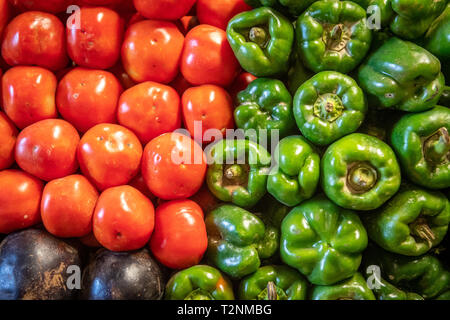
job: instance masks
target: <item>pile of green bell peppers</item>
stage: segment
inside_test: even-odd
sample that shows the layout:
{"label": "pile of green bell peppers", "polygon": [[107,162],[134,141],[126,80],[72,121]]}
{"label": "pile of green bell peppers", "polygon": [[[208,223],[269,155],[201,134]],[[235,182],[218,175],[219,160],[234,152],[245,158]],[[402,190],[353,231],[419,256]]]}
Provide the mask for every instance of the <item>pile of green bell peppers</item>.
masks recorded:
{"label": "pile of green bell peppers", "polygon": [[349,1],[327,0],[244,0],[254,9],[238,14],[230,20],[227,30],[228,41],[243,70],[258,77],[238,94],[234,112],[236,127],[244,132],[244,138],[227,137],[210,145],[208,152],[207,186],[221,204],[204,214],[209,244],[201,265],[176,272],[167,284],[166,299],[226,300],[231,299],[256,300],[450,300],[449,246],[450,200],[450,5],[447,0],[359,0]]}

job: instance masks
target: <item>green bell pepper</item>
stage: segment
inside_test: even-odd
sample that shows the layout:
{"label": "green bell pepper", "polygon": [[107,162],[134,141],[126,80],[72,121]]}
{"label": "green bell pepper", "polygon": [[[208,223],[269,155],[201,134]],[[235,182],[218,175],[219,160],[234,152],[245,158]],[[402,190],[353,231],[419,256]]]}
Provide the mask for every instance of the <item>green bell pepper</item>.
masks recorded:
{"label": "green bell pepper", "polygon": [[437,300],[450,300],[450,291],[448,291],[440,295],[435,299]]}
{"label": "green bell pepper", "polygon": [[414,114],[410,114],[403,116],[399,122],[395,125],[391,135],[391,143],[398,157],[406,176],[413,182],[419,185],[432,189],[442,189],[450,187],[450,109],[441,106],[437,106],[431,110],[425,112]]}
{"label": "green bell pepper", "polygon": [[387,203],[375,212],[362,217],[370,238],[381,247],[391,252],[409,256],[418,256],[426,253],[432,248],[437,246],[444,238],[447,232],[450,221],[450,202],[444,194],[437,192],[433,192],[411,186],[404,188],[398,193]]}
{"label": "green bell pepper", "polygon": [[[377,277],[375,281],[368,287],[371,287],[373,292],[377,298],[377,300],[424,300],[424,298],[417,293],[409,292],[403,290],[393,285],[381,277]],[[371,280],[368,277],[367,281]]]}
{"label": "green bell pepper", "polygon": [[448,106],[450,106],[450,86],[445,86],[443,93],[439,101],[439,105]]}
{"label": "green bell pepper", "polygon": [[428,254],[417,257],[412,257],[394,254],[383,250],[378,247],[372,246],[365,252],[363,265],[368,266],[372,265],[380,267],[381,273],[381,277],[389,280],[392,284],[400,287],[408,291],[416,293],[426,299],[430,299],[436,297],[450,289],[450,273],[435,256]]}
{"label": "green bell pepper", "polygon": [[311,299],[314,300],[376,300],[376,299],[373,293],[369,288],[365,280],[360,273],[355,273],[351,278],[335,284],[326,286],[315,286],[312,292]]}
{"label": "green bell pepper", "polygon": [[364,65],[360,68],[358,76],[361,87],[370,95],[369,104],[380,108],[396,108],[400,110],[411,112],[417,112],[426,110],[432,108],[437,102],[442,94],[444,87],[444,77],[441,71],[441,65],[439,60],[426,50],[413,43],[401,40],[397,38],[391,38],[372,54]]}
{"label": "green bell pepper", "polygon": [[432,23],[445,9],[447,0],[391,0],[391,5],[394,12],[394,18],[390,25],[390,29],[399,37],[410,40],[415,39],[425,34]]}
{"label": "green bell pepper", "polygon": [[264,78],[259,78],[250,83],[246,89],[238,94],[238,105],[234,112],[234,116],[237,127],[246,130],[252,129],[256,131],[256,134],[259,138],[259,130],[264,130],[268,140],[272,135],[272,130],[278,130],[278,137],[282,138],[290,134],[295,127],[295,122],[293,117],[292,104],[292,99],[291,95],[285,86],[280,80]]}
{"label": "green bell pepper", "polygon": [[278,10],[287,11],[293,16],[297,17],[308,7],[314,2],[318,1],[316,0],[260,0],[244,0],[247,4],[255,8],[258,7],[265,6],[274,8]]}
{"label": "green bell pepper", "polygon": [[276,234],[276,228],[265,226],[262,220],[255,215],[242,208],[232,205],[222,205],[207,214],[205,221],[208,239],[207,259],[225,273],[234,278],[241,278],[256,271],[261,266],[261,259],[269,258],[275,254],[278,249],[279,245]]}
{"label": "green bell pepper", "polygon": [[307,295],[308,283],[301,274],[295,270],[283,265],[271,265],[261,267],[254,273],[242,280],[239,286],[239,299],[244,300],[305,300]]}
{"label": "green bell pepper", "polygon": [[234,300],[234,296],[232,284],[216,269],[210,266],[204,265],[196,265],[178,272],[171,277],[166,286],[165,295],[165,300]]}
{"label": "green bell pepper", "polygon": [[282,74],[288,71],[289,65],[289,60],[294,40],[294,31],[292,23],[278,12],[268,7],[262,7],[246,12],[240,13],[230,20],[227,29],[227,37],[231,47],[235,54],[243,69],[258,77],[268,77]]}
{"label": "green bell pepper", "polygon": [[361,6],[349,1],[317,1],[310,6],[298,19],[296,23],[296,45],[300,56],[307,67],[315,72],[330,70],[347,73],[355,69],[369,51],[372,37],[372,34],[366,23],[366,12]]}
{"label": "green bell pepper", "polygon": [[[352,0],[367,10],[369,9],[373,9],[368,11],[368,15],[372,15],[376,19],[372,19],[371,20],[369,16],[368,22],[373,23],[379,22],[379,25],[380,26],[374,25],[372,28],[376,30],[380,27],[380,29],[389,25],[394,15],[394,12],[391,5],[391,0]],[[379,16],[373,15],[375,14],[379,14]],[[379,21],[377,21],[378,17],[379,17]]]}
{"label": "green bell pepper", "polygon": [[318,285],[330,285],[350,277],[357,271],[361,261],[363,251],[368,243],[366,231],[360,219],[356,213],[339,207],[322,195],[319,195],[292,209],[282,222],[281,232],[280,253],[284,263],[297,269],[308,278],[311,283]]}
{"label": "green bell pepper", "polygon": [[377,138],[364,134],[354,133],[338,140],[329,147],[322,158],[321,167],[321,176],[322,188],[330,199],[343,208],[358,210],[373,210],[379,207],[388,200],[398,191],[401,181],[401,177],[400,168],[397,162],[395,154],[387,144]]}
{"label": "green bell pepper", "polygon": [[299,136],[292,136],[284,138],[280,141],[275,150],[275,154],[277,165],[272,169],[267,182],[267,190],[275,199],[288,206],[294,206],[313,196],[316,190],[319,181],[320,173],[320,157],[303,137]]}
{"label": "green bell pepper", "polygon": [[450,61],[450,4],[448,4],[446,8],[442,14],[433,22],[425,36],[425,48],[436,56],[443,61],[444,60]]}
{"label": "green bell pepper", "polygon": [[265,148],[249,140],[228,140],[224,139],[219,141],[211,147],[210,152],[207,152],[209,166],[207,172],[207,185],[212,194],[222,201],[231,202],[239,206],[248,208],[253,206],[263,197],[266,192],[266,185],[271,161],[271,157]]}
{"label": "green bell pepper", "polygon": [[326,146],[344,136],[357,130],[363,122],[367,109],[367,105],[363,91],[351,77],[334,71],[326,71],[317,74],[309,80],[302,84],[295,94],[293,109],[298,128],[307,139],[313,143],[320,146]]}

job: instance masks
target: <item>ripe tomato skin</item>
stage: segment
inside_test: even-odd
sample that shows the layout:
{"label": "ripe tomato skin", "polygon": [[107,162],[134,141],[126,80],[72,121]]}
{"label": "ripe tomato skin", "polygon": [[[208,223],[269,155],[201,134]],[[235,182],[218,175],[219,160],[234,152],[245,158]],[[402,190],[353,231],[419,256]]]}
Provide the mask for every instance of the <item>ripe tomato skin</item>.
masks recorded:
{"label": "ripe tomato skin", "polygon": [[62,69],[68,64],[68,58],[66,52],[66,43],[64,33],[64,27],[61,21],[54,15],[42,12],[34,11],[29,11],[19,15],[12,20],[4,30],[4,38],[2,44],[2,55],[5,61],[11,66],[22,65],[37,65],[55,71]]}
{"label": "ripe tomato skin", "polygon": [[55,99],[57,80],[53,73],[41,67],[23,66],[18,66],[10,69],[5,73],[2,79],[2,86],[3,104],[5,112],[18,128],[22,129],[38,121],[46,119],[57,118],[57,113]]}
{"label": "ripe tomato skin", "polygon": [[101,6],[114,6],[122,3],[125,0],[78,0],[78,2],[80,5]]}
{"label": "ripe tomato skin", "polygon": [[190,197],[198,191],[203,183],[206,171],[206,158],[200,145],[190,138],[179,133],[167,133],[157,137],[148,143],[144,150],[142,162],[142,174],[150,191],[157,197],[167,200],[181,199]]}
{"label": "ripe tomato skin", "polygon": [[155,229],[152,237],[150,241],[150,247],[153,254],[159,262],[168,267],[174,269],[182,269],[190,267],[199,263],[206,251],[208,242],[203,212],[201,208],[194,202],[190,200],[174,200],[162,204],[156,209],[155,218]]}
{"label": "ripe tomato skin", "polygon": [[13,123],[6,115],[6,114],[0,111],[0,170],[8,168],[14,163],[14,153],[18,132],[17,128],[15,127]]}
{"label": "ripe tomato skin", "polygon": [[137,11],[141,14],[148,19],[175,20],[177,20],[186,15],[187,15],[190,10],[193,6],[196,0],[134,0],[134,5]]}
{"label": "ripe tomato skin", "polygon": [[246,72],[242,72],[236,78],[234,82],[229,86],[228,91],[234,101],[237,101],[237,95],[242,91],[246,89],[250,83],[257,79],[257,77],[256,77],[250,73]]}
{"label": "ripe tomato skin", "polygon": [[102,123],[116,123],[116,116],[118,100],[122,91],[122,87],[117,78],[111,73],[106,71],[81,68],[75,68],[65,75],[58,85],[56,97],[57,107],[59,112],[63,118],[71,123],[79,132],[84,132],[96,125]]}
{"label": "ripe tomato skin", "polygon": [[[226,133],[226,129],[234,129],[234,121],[233,114],[234,110],[232,100],[230,96],[225,89],[215,85],[201,85],[203,86],[194,87],[187,89],[184,93],[182,99],[183,121],[185,126],[193,138],[200,143],[209,143],[214,141],[216,137],[204,137],[205,131],[211,129],[219,129],[223,137]],[[202,131],[195,132],[195,122],[201,123]]]}
{"label": "ripe tomato skin", "polygon": [[42,11],[52,13],[58,13],[66,11],[67,7],[70,5],[70,1],[66,0],[44,0],[46,1],[40,0],[9,0],[13,6],[21,11]]}
{"label": "ripe tomato skin", "polygon": [[122,126],[114,124],[99,124],[88,130],[82,137],[78,147],[77,156],[80,166],[82,172],[98,189],[102,191],[108,188],[127,184],[139,171],[142,154],[142,146],[138,139],[132,131]]}
{"label": "ripe tomato skin", "polygon": [[154,209],[153,205],[150,200],[143,195],[140,191],[130,186],[118,186],[103,191],[99,198],[94,212],[93,225],[94,234],[99,243],[108,249],[114,251],[124,251],[135,250],[143,247],[149,240],[153,231],[155,222]]}
{"label": "ripe tomato skin", "polygon": [[125,70],[135,82],[153,81],[166,84],[172,81],[176,76],[179,70],[179,64],[184,42],[184,37],[174,23],[166,21],[148,20],[135,23],[128,28],[122,47],[122,62]]}
{"label": "ripe tomato skin", "polygon": [[40,213],[39,208],[43,186],[42,181],[25,172],[18,170],[4,170],[0,172],[0,186],[2,186],[2,192],[0,192],[0,233],[9,233],[21,229],[27,228],[40,222]]}
{"label": "ripe tomato skin", "polygon": [[67,28],[67,50],[70,57],[79,66],[98,69],[107,69],[113,67],[119,59],[120,55],[120,50],[124,32],[124,22],[116,12],[110,9],[102,7],[91,8],[87,7],[83,7],[79,13],[75,13],[80,15],[80,28]]}
{"label": "ripe tomato skin", "polygon": [[154,82],[144,82],[127,90],[121,95],[118,108],[118,123],[133,131],[144,145],[156,137],[164,133],[173,131],[181,127],[181,114],[180,99],[178,93],[172,88],[168,86]]}
{"label": "ripe tomato skin", "polygon": [[80,140],[79,134],[73,126],[66,121],[59,119],[47,119],[35,123],[22,130],[18,135],[15,150],[15,158],[18,165],[25,171],[44,181],[48,181],[66,176],[75,173],[78,167],[76,156],[77,147]]}
{"label": "ripe tomato skin", "polygon": [[98,197],[98,193],[94,186],[82,175],[72,175],[50,181],[44,188],[41,203],[41,215],[44,226],[50,233],[58,237],[66,238],[75,237],[81,237],[89,234],[92,230],[92,218]]}
{"label": "ripe tomato skin", "polygon": [[184,49],[181,59],[181,72],[188,82],[194,85],[213,84],[226,87],[231,83],[238,73],[240,67],[230,46],[227,39],[226,32],[219,28],[207,25],[199,25],[191,30],[186,36]]}
{"label": "ripe tomato skin", "polygon": [[198,0],[196,9],[198,18],[201,24],[206,24],[210,25],[226,30],[229,21],[236,15],[242,12],[252,10],[252,7],[246,4],[244,0],[222,0],[218,1],[204,0]]}
{"label": "ripe tomato skin", "polygon": [[11,15],[11,10],[8,0],[0,0],[0,39],[1,39],[3,31],[9,20]]}

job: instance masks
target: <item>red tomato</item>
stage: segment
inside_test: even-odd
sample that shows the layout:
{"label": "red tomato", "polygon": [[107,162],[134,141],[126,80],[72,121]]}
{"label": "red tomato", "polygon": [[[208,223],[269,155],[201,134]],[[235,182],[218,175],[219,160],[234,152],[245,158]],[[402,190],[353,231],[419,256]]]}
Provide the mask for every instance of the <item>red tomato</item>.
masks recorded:
{"label": "red tomato", "polygon": [[232,84],[228,89],[228,90],[234,102],[235,100],[236,102],[238,93],[246,89],[250,83],[257,79],[257,77],[256,77],[250,73],[246,72],[242,72],[235,80]]}
{"label": "red tomato", "polygon": [[101,123],[116,123],[116,116],[118,100],[122,91],[122,87],[118,80],[112,73],[105,71],[80,68],[75,68],[64,76],[58,86],[56,100],[58,110],[62,117],[68,121],[76,127],[78,131],[85,132],[92,127]]}
{"label": "red tomato", "polygon": [[199,22],[197,17],[195,16],[185,16],[180,19],[181,20],[176,21],[176,23],[180,31],[184,35],[186,35],[190,30],[199,25]]}
{"label": "red tomato", "polygon": [[[204,85],[187,89],[184,93],[182,99],[183,120],[185,126],[191,135],[198,143],[210,143],[225,136],[227,129],[234,129],[234,118],[233,114],[234,110],[232,100],[228,93],[222,88],[215,85]],[[211,129],[217,129],[220,136],[212,135],[216,132],[205,132]]]}
{"label": "red tomato", "polygon": [[2,55],[6,62],[11,66],[20,65],[36,65],[44,67],[54,71],[64,68],[68,62],[66,51],[66,43],[64,35],[64,27],[61,21],[54,15],[42,12],[30,11],[19,15],[13,19],[5,29],[4,38],[2,44]]}
{"label": "red tomato", "polygon": [[19,133],[16,144],[15,153],[15,158],[18,165],[25,171],[45,181],[48,181],[66,176],[75,173],[78,167],[76,156],[77,147],[80,140],[78,133],[74,127],[69,123],[60,119],[50,119],[37,122],[24,129]]}
{"label": "red tomato", "polygon": [[145,17],[149,19],[176,20],[188,14],[188,13],[193,6],[196,0],[134,0],[134,4],[137,11]]}
{"label": "red tomato", "polygon": [[14,152],[18,131],[11,120],[7,117],[5,113],[0,112],[0,170],[8,168],[14,163]]}
{"label": "red tomato", "polygon": [[164,133],[173,131],[181,127],[181,116],[180,99],[178,93],[171,87],[154,82],[144,82],[125,91],[120,97],[118,111],[118,119],[119,123],[133,131],[144,145],[156,137]]}
{"label": "red tomato", "polygon": [[82,138],[79,144],[77,155],[81,170],[85,176],[89,178],[94,185],[100,190],[104,190],[108,188],[126,184],[138,173],[142,154],[142,146],[135,134],[123,126],[112,124],[99,124],[88,130]]}
{"label": "red tomato", "polygon": [[222,0],[218,1],[204,0],[197,0],[197,15],[200,23],[210,25],[226,30],[229,21],[236,15],[242,12],[252,10],[252,7],[246,4],[244,0]]}
{"label": "red tomato", "polygon": [[115,65],[120,56],[120,51],[124,30],[124,22],[116,12],[110,9],[101,7],[93,8],[84,7],[79,13],[74,13],[74,15],[79,14],[81,24],[79,29],[74,26],[67,28],[67,46],[68,54],[75,63],[81,66],[86,67],[100,69],[108,69]]}
{"label": "red tomato", "polygon": [[141,173],[137,173],[139,174],[133,178],[129,183],[129,185],[137,189],[154,203],[154,200],[155,202],[157,198],[151,193],[147,186],[143,177]]}
{"label": "red tomato", "polygon": [[130,186],[118,186],[104,191],[99,198],[94,212],[93,225],[94,234],[99,243],[108,249],[114,251],[126,251],[139,249],[145,245],[149,240],[154,228],[155,218],[153,203],[136,189]]}
{"label": "red tomato", "polygon": [[150,247],[152,252],[156,259],[166,266],[173,269],[182,269],[190,267],[199,263],[203,256],[207,248],[208,242],[202,209],[194,202],[190,200],[176,200],[162,204],[156,209],[155,218],[155,230],[150,241]]}
{"label": "red tomato", "polygon": [[196,193],[202,185],[206,171],[206,159],[202,149],[195,141],[190,138],[179,133],[166,133],[154,139],[145,146],[142,162],[142,174],[151,192],[156,196],[165,200],[169,200],[187,198]]}
{"label": "red tomato", "polygon": [[18,128],[22,129],[38,121],[57,117],[57,113],[55,101],[55,97],[57,82],[55,75],[51,72],[45,69],[40,67],[18,66],[10,69],[6,72],[2,79],[3,104],[5,112]]}
{"label": "red tomato", "polygon": [[0,233],[9,233],[21,229],[27,228],[40,222],[40,214],[39,207],[41,199],[43,184],[40,180],[22,171],[16,170],[5,170],[0,172],[0,185],[3,189],[0,193]]}
{"label": "red tomato", "polygon": [[[125,1],[123,0],[78,0],[78,3],[82,5],[101,6],[111,6],[120,4]],[[130,0],[126,0],[128,1]]]}
{"label": "red tomato", "polygon": [[240,67],[230,46],[227,40],[226,32],[219,28],[207,25],[200,25],[191,30],[187,35],[185,41],[185,45],[181,60],[181,71],[186,80],[195,85],[208,84],[214,84],[222,86],[228,86],[233,80],[237,74]]}
{"label": "red tomato", "polygon": [[169,83],[175,78],[179,70],[179,64],[184,42],[184,37],[174,23],[165,21],[145,20],[134,24],[130,26],[126,33],[124,42],[122,48],[122,60],[124,68],[133,80],[137,82],[152,81],[163,83]]}
{"label": "red tomato", "polygon": [[121,62],[119,62],[113,67],[108,70],[115,75],[122,85],[123,89],[128,89],[136,85],[136,82],[131,79],[131,78],[125,70]]}
{"label": "red tomato", "polygon": [[170,83],[170,86],[174,88],[178,93],[181,97],[185,91],[192,86],[183,76],[180,72],[175,79]]}
{"label": "red tomato", "polygon": [[9,0],[12,5],[22,11],[42,11],[46,12],[55,13],[65,12],[67,8],[71,2],[68,0]]}
{"label": "red tomato", "polygon": [[7,24],[9,20],[11,13],[10,7],[8,1],[6,0],[0,0],[0,39],[2,39],[2,35],[4,28]]}
{"label": "red tomato", "polygon": [[203,184],[203,185],[197,193],[191,197],[190,196],[190,200],[194,201],[196,203],[202,208],[203,212],[209,212],[216,208],[220,203],[220,202],[209,190],[209,189],[206,184]]}
{"label": "red tomato", "polygon": [[43,191],[41,203],[41,215],[44,226],[50,233],[58,237],[68,238],[71,237],[82,237],[92,232],[92,219],[98,196],[98,192],[84,176],[80,175],[71,175],[66,177],[50,181],[45,187]]}

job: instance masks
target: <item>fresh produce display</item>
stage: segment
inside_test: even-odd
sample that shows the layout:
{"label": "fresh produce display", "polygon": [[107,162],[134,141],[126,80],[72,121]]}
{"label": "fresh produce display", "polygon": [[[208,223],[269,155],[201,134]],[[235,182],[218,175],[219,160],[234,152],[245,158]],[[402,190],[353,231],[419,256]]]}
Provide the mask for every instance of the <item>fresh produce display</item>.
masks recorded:
{"label": "fresh produce display", "polygon": [[0,300],[445,300],[450,298],[450,1],[444,0],[0,0]]}

